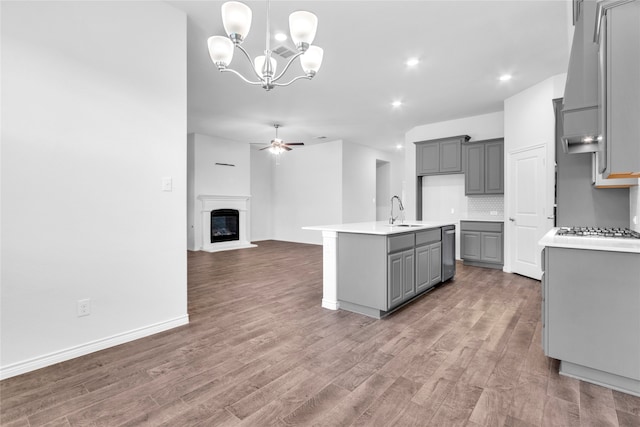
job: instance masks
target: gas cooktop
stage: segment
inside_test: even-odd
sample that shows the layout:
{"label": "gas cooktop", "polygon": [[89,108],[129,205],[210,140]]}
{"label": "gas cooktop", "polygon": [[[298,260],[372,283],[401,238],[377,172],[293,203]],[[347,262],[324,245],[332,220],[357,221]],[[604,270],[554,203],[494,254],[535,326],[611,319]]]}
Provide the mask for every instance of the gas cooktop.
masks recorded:
{"label": "gas cooktop", "polygon": [[627,228],[605,227],[585,227],[576,226],[572,227],[560,227],[556,234],[558,236],[572,236],[595,237],[624,238],[640,239],[640,233]]}

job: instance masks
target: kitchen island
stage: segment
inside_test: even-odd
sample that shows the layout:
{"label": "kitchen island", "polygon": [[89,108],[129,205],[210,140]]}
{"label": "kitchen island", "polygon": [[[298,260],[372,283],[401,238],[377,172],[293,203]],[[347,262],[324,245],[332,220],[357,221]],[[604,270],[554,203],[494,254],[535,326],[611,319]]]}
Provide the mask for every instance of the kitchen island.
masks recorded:
{"label": "kitchen island", "polygon": [[558,228],[553,228],[541,239],[540,245],[544,246],[542,264],[543,268],[542,285],[542,343],[545,355],[560,360],[559,373],[635,395],[640,397],[640,238],[622,238],[567,236],[557,235]]}
{"label": "kitchen island", "polygon": [[[322,307],[334,310],[340,308],[378,318],[383,317],[427,291],[437,284],[452,277],[455,272],[455,225],[451,222],[416,221],[392,224],[383,221],[303,227],[304,229],[322,231],[323,239],[323,292]],[[445,272],[443,276],[443,263]]]}

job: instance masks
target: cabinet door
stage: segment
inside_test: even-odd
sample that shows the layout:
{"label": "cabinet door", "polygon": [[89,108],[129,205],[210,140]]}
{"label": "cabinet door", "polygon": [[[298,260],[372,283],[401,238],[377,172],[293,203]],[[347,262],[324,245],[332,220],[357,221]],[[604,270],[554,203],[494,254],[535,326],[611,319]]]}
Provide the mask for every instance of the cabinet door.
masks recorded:
{"label": "cabinet door", "polygon": [[541,280],[541,291],[542,295],[541,310],[541,317],[542,331],[541,335],[543,351],[545,355],[548,355],[548,328],[546,319],[547,305],[546,297],[547,293],[547,284],[545,278],[545,273],[543,273]]}
{"label": "cabinet door", "polygon": [[503,156],[504,145],[503,141],[498,141],[485,144],[485,175],[484,192],[487,194],[504,194],[504,154]]}
{"label": "cabinet door", "polygon": [[465,145],[465,195],[476,194],[484,194],[485,190],[485,180],[484,176],[485,160],[485,148],[484,144],[479,144],[475,145],[471,144],[469,145]]}
{"label": "cabinet door", "polygon": [[461,143],[458,139],[454,141],[446,141],[440,143],[439,153],[440,157],[439,171],[442,173],[452,173],[461,172],[462,168],[461,163]]}
{"label": "cabinet door", "polygon": [[481,258],[481,253],[480,249],[481,245],[480,238],[480,232],[466,231],[461,231],[461,258],[467,260],[475,260],[479,261]]}
{"label": "cabinet door", "polygon": [[442,252],[441,241],[430,245],[429,263],[430,265],[430,286],[434,286],[441,282],[442,273]]}
{"label": "cabinet door", "polygon": [[417,247],[415,251],[416,255],[416,271],[415,276],[416,286],[416,290],[418,293],[427,289],[430,287],[430,280],[431,276],[430,269],[430,245],[425,245],[423,246]]}
{"label": "cabinet door", "polygon": [[388,255],[388,310],[396,306],[402,302],[403,296],[403,252]]}
{"label": "cabinet door", "polygon": [[486,262],[503,263],[502,241],[503,240],[502,233],[481,232],[481,260]]}
{"label": "cabinet door", "polygon": [[417,174],[422,175],[438,173],[440,172],[439,164],[440,156],[439,151],[440,143],[431,143],[429,144],[425,144],[417,145]]}
{"label": "cabinet door", "polygon": [[[640,120],[640,61],[640,1],[612,6],[607,13],[606,38],[606,117],[606,137],[610,166],[608,173],[622,177],[640,176]],[[635,175],[624,175],[634,173]]]}
{"label": "cabinet door", "polygon": [[405,301],[413,297],[416,293],[414,272],[415,268],[415,258],[414,249],[402,253],[403,273],[402,284],[403,282],[403,293],[402,300]]}

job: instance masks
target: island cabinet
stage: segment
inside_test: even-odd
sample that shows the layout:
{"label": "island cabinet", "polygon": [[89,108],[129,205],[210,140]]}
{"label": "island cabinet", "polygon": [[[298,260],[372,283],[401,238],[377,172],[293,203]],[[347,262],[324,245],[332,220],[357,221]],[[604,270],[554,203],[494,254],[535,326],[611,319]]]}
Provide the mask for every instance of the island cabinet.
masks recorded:
{"label": "island cabinet", "polygon": [[419,293],[432,287],[441,282],[442,274],[442,254],[441,229],[416,233],[416,246],[415,250],[416,266],[415,272],[416,280],[416,292]]}
{"label": "island cabinet", "polygon": [[416,293],[414,269],[415,269],[415,249],[414,251],[415,238],[414,233],[402,235],[388,238],[389,253],[387,258],[388,262],[388,300],[387,309],[393,308],[399,305],[405,301],[414,297]]}
{"label": "island cabinet", "polygon": [[503,222],[475,221],[461,221],[460,226],[460,231],[461,257],[465,265],[469,265],[499,269],[503,267],[504,260],[503,249]]}
{"label": "island cabinet", "polygon": [[378,318],[384,317],[391,312],[441,282],[442,255],[441,246],[441,227],[431,229],[390,235],[378,235],[347,233],[339,233],[337,244],[338,261],[337,266],[337,296],[340,308]]}
{"label": "island cabinet", "polygon": [[462,173],[462,160],[461,155],[462,143],[469,140],[470,136],[465,135],[446,138],[415,142],[416,148],[416,170],[418,176],[441,174]]}
{"label": "island cabinet", "polygon": [[463,167],[465,175],[465,195],[504,194],[504,142],[503,138],[474,142],[468,142],[463,145]]}

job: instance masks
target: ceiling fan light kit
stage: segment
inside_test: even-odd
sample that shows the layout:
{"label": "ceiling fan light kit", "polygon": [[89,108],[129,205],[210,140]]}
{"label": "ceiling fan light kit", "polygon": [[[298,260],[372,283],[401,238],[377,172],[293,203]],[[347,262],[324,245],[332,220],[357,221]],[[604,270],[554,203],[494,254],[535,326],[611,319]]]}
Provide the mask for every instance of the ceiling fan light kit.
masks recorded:
{"label": "ceiling fan light kit", "polygon": [[278,128],[282,125],[278,124],[273,124],[276,131],[276,135],[274,139],[271,140],[270,145],[259,150],[269,150],[269,152],[277,156],[287,151],[291,151],[293,149],[289,146],[301,146],[305,144],[301,142],[297,142],[285,143],[282,139],[278,138]]}
{"label": "ceiling fan light kit", "polygon": [[[211,59],[220,72],[230,72],[235,74],[248,84],[260,86],[268,91],[277,86],[287,86],[300,79],[312,79],[320,68],[323,56],[323,51],[320,47],[312,45],[317,29],[318,20],[315,14],[307,11],[297,11],[290,14],[289,23],[291,38],[298,52],[290,58],[280,74],[276,75],[277,60],[272,55],[270,44],[270,0],[267,0],[266,47],[264,55],[258,56],[253,60],[245,49],[241,45],[247,36],[251,27],[252,11],[248,6],[240,2],[230,1],[223,4],[221,8],[222,19],[227,36],[213,36],[208,39],[208,48]],[[256,73],[257,81],[249,80],[237,71],[228,67],[233,58],[234,48],[238,49],[252,65],[251,69]],[[300,58],[300,63],[305,75],[300,75],[285,83],[279,82],[296,58]]]}

